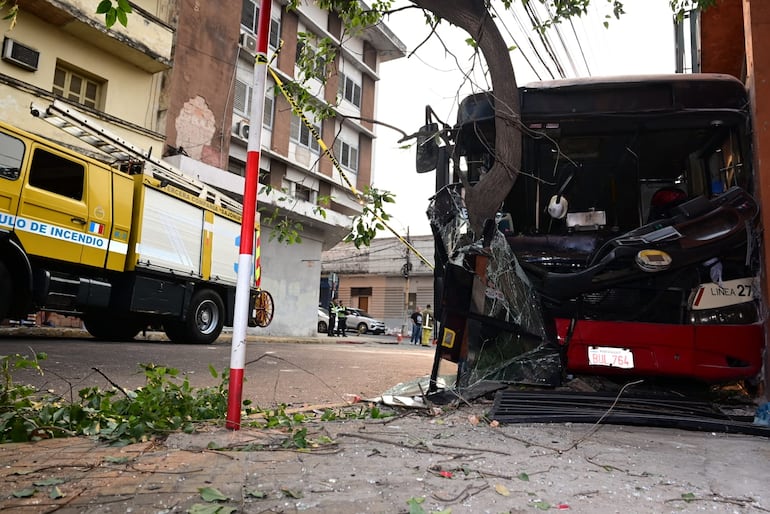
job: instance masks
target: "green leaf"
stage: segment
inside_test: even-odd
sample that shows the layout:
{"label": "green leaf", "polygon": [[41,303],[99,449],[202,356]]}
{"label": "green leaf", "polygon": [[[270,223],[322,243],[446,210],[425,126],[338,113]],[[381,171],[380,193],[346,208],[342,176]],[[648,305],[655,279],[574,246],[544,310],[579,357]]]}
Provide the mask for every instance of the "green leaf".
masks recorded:
{"label": "green leaf", "polygon": [[35,481],[34,480],[33,485],[38,486],[51,486],[58,485],[64,483],[64,480],[59,478],[52,478],[54,477],[43,480]]}
{"label": "green leaf", "polygon": [[214,504],[193,504],[187,511],[187,513],[192,514],[231,514],[237,511],[237,509],[229,506],[218,505]]}
{"label": "green leaf", "polygon": [[425,497],[412,497],[406,502],[409,507],[409,514],[426,514],[426,512],[423,508],[421,504],[425,501]]}
{"label": "green leaf", "polygon": [[108,463],[119,464],[123,464],[128,462],[129,461],[128,457],[121,457],[105,456],[104,461]]}
{"label": "green leaf", "polygon": [[16,498],[26,498],[31,497],[37,492],[36,489],[32,488],[27,488],[21,490],[13,491],[12,495]]}
{"label": "green leaf", "polygon": [[128,0],[118,0],[118,8],[125,13],[130,13],[132,12],[132,8]]}
{"label": "green leaf", "polygon": [[112,8],[112,4],[111,0],[102,0],[98,5],[96,11],[97,14],[105,14]]}
{"label": "green leaf", "polygon": [[111,7],[106,13],[105,16],[105,24],[107,28],[109,28],[113,26],[115,22],[117,17],[117,13],[116,9]]}
{"label": "green leaf", "polygon": [[199,488],[198,490],[202,499],[207,502],[226,501],[230,498],[223,495],[220,491],[215,488],[207,487]]}
{"label": "green leaf", "polygon": [[123,10],[118,9],[116,12],[117,18],[120,23],[125,27],[127,27],[128,21],[127,14]]}
{"label": "green leaf", "polygon": [[53,499],[57,499],[61,498],[65,496],[63,492],[60,490],[58,486],[52,487],[49,493],[49,498]]}
{"label": "green leaf", "polygon": [[256,490],[250,490],[245,493],[249,497],[255,498],[262,499],[266,498],[267,494],[265,492]]}
{"label": "green leaf", "polygon": [[302,492],[283,488],[285,489],[281,489],[281,490],[284,495],[294,499],[298,499],[303,498],[303,496]]}
{"label": "green leaf", "polygon": [[537,501],[532,504],[535,508],[536,508],[540,510],[548,510],[552,507],[551,506],[548,502],[542,501]]}
{"label": "green leaf", "polygon": [[681,496],[681,497],[685,502],[689,502],[688,503],[693,501],[697,499],[696,498],[695,494],[691,493],[683,493]]}
{"label": "green leaf", "polygon": [[516,477],[523,481],[529,481],[529,476],[527,473],[523,472],[522,472]]}

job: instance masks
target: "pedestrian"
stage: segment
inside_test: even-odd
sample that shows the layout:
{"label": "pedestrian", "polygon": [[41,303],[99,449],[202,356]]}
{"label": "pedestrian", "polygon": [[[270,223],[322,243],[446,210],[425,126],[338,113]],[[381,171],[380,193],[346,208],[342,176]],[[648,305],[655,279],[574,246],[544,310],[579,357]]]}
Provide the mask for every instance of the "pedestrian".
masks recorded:
{"label": "pedestrian", "polygon": [[346,337],[347,324],[346,322],[347,314],[345,306],[344,306],[339,298],[337,301],[337,335],[342,337]]}
{"label": "pedestrian", "polygon": [[336,316],[337,310],[336,305],[334,300],[330,300],[328,307],[328,312],[329,318],[327,330],[327,334],[329,337],[333,337],[335,333]]}
{"label": "pedestrian", "polygon": [[431,342],[434,325],[433,312],[431,309],[431,305],[427,304],[425,309],[422,312],[423,317],[422,328],[422,339],[421,343],[425,346],[430,346]]}
{"label": "pedestrian", "polygon": [[422,323],[422,316],[421,311],[418,305],[415,310],[410,316],[412,323],[411,344],[420,344],[421,333]]}

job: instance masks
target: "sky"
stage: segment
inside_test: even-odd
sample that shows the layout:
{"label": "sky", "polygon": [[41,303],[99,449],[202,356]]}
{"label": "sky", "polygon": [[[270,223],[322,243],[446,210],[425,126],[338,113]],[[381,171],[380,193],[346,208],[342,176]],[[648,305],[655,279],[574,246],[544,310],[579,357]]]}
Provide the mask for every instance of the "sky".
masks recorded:
{"label": "sky", "polygon": [[[420,46],[413,56],[383,63],[380,68],[377,98],[377,119],[413,134],[425,122],[425,105],[430,105],[441,120],[451,125],[455,123],[457,102],[471,92],[485,89],[484,77],[475,77],[476,85],[464,84],[458,65],[469,67],[470,50],[465,41],[466,33],[443,22],[439,32],[444,42],[459,59],[449,56],[435,37],[420,45],[430,32],[418,10],[411,9],[386,18],[386,24],[406,46],[408,54]],[[551,34],[550,38],[567,77],[660,73],[673,73],[675,68],[673,25],[669,0],[624,0],[625,14],[619,19],[611,18],[607,29],[603,25],[607,1],[594,0],[588,16],[561,26],[560,34]],[[392,216],[391,227],[402,235],[425,235],[431,233],[426,213],[429,199],[435,190],[435,173],[417,174],[414,167],[415,148],[404,149],[398,141],[402,135],[381,125],[377,130],[374,154],[374,187],[390,191],[396,195],[396,206],[388,210]],[[510,31],[511,45],[517,44],[522,51],[514,50],[512,57],[518,86],[551,78],[530,47],[528,38],[537,38],[533,32],[525,33],[518,29],[528,22],[525,13],[517,8],[519,24],[509,13],[501,13],[499,18]],[[378,237],[391,237],[391,232],[383,232]],[[561,47],[569,48],[569,57],[562,51]],[[545,55],[541,47],[538,53]]]}

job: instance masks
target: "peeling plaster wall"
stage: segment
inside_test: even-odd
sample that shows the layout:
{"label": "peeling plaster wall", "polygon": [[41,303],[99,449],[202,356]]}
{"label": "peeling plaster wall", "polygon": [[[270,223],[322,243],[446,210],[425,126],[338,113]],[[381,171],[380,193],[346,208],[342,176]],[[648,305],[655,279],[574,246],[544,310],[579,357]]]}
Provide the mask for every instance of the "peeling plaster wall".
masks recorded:
{"label": "peeling plaster wall", "polygon": [[167,80],[164,93],[169,102],[166,117],[167,144],[175,148],[182,146],[188,155],[205,163],[220,168],[226,168],[232,117],[232,100],[231,93],[237,61],[241,6],[241,1],[208,2],[201,0],[179,0],[178,5],[178,21],[174,51],[174,68]]}
{"label": "peeling plaster wall", "polygon": [[212,149],[210,143],[216,134],[216,117],[207,104],[205,99],[200,96],[196,96],[183,104],[182,108],[175,120],[176,138],[176,145],[183,147],[189,157],[210,164],[212,156],[217,163],[218,154],[211,155]]}

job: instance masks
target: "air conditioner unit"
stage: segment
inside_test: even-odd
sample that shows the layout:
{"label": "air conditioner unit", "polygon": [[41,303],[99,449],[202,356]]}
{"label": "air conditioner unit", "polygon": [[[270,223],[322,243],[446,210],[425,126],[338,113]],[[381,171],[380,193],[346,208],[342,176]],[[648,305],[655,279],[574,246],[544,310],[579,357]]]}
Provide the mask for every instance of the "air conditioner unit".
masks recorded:
{"label": "air conditioner unit", "polygon": [[236,131],[237,136],[242,139],[248,140],[249,136],[249,125],[246,121],[242,121],[237,124]]}
{"label": "air conditioner unit", "polygon": [[40,52],[21,44],[14,40],[6,37],[3,41],[2,55],[2,59],[25,69],[32,71],[36,71],[38,67]]}
{"label": "air conditioner unit", "polygon": [[239,43],[241,48],[254,55],[256,55],[257,51],[257,40],[254,36],[247,33],[241,33]]}

